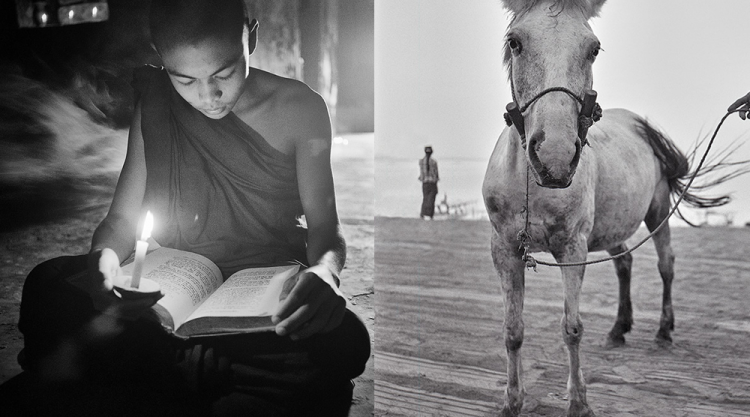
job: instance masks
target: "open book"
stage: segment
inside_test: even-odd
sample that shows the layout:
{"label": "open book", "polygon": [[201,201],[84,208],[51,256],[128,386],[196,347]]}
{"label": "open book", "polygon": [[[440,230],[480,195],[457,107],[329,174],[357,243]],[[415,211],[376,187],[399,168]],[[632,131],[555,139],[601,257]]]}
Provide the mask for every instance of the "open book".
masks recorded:
{"label": "open book", "polygon": [[[225,282],[219,269],[212,261],[198,254],[164,247],[160,247],[147,254],[143,267],[142,277],[158,282],[164,295],[152,308],[153,314],[167,331],[181,338],[238,333],[247,333],[274,330],[271,317],[278,307],[279,300],[285,281],[299,271],[299,264],[244,269],[233,274]],[[130,275],[134,266],[130,263],[122,267],[123,274]]]}

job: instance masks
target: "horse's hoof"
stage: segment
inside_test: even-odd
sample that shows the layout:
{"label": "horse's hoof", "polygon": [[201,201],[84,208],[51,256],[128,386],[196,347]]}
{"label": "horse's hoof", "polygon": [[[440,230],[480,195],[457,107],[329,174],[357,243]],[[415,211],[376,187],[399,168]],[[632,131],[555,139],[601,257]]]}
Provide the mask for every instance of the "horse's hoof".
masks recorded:
{"label": "horse's hoof", "polygon": [[509,395],[509,393],[506,389],[506,394],[504,399],[504,403],[500,415],[503,417],[517,417],[521,412],[521,410],[524,404],[525,390],[522,386],[521,389],[514,395]]}
{"label": "horse's hoof", "polygon": [[591,410],[587,404],[583,403],[571,403],[568,408],[567,417],[595,417],[595,413]]}
{"label": "horse's hoof", "polygon": [[612,349],[621,347],[625,345],[625,339],[623,335],[614,336],[611,334],[609,334],[602,343],[602,347],[606,349]]}
{"label": "horse's hoof", "polygon": [[516,417],[520,416],[518,411],[513,411],[510,407],[506,406],[504,406],[501,411],[500,416],[503,417]]}
{"label": "horse's hoof", "polygon": [[672,339],[670,334],[667,330],[660,329],[657,334],[655,340],[656,343],[661,347],[668,347],[672,345]]}

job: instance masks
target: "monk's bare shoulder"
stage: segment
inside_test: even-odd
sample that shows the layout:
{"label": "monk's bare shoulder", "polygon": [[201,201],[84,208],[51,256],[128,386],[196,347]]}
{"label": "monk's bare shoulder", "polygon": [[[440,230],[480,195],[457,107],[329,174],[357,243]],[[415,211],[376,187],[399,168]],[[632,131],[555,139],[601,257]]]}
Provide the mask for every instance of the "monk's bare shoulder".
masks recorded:
{"label": "monk's bare shoulder", "polygon": [[293,79],[281,77],[261,70],[251,69],[248,91],[249,103],[238,110],[237,115],[260,132],[271,144],[287,154],[301,141],[314,139],[331,141],[331,125],[327,105],[321,96],[304,83]]}
{"label": "monk's bare shoulder", "polygon": [[281,81],[278,92],[276,106],[279,113],[283,118],[286,125],[293,129],[289,134],[295,137],[305,138],[311,136],[318,138],[328,136],[330,139],[330,118],[326,103],[320,95],[305,84],[296,80],[279,77]]}

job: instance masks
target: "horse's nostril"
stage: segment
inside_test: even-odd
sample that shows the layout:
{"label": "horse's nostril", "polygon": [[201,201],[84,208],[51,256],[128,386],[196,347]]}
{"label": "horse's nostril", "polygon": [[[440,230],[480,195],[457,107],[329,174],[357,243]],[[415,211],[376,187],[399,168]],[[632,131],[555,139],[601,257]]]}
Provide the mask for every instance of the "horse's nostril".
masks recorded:
{"label": "horse's nostril", "polygon": [[529,142],[529,149],[532,151],[536,151],[546,139],[545,134],[543,130],[538,130],[532,134],[530,139]]}

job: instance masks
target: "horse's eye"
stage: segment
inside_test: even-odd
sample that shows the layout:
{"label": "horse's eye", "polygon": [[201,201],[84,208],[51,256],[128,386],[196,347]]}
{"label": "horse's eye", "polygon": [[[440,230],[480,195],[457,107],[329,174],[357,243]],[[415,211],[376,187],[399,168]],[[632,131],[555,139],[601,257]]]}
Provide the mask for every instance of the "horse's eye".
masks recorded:
{"label": "horse's eye", "polygon": [[514,54],[518,54],[520,53],[522,49],[522,45],[521,44],[517,39],[512,38],[508,40],[508,45],[511,50]]}
{"label": "horse's eye", "polygon": [[592,49],[590,53],[590,59],[593,60],[598,56],[601,49],[601,47],[597,45],[597,46]]}

